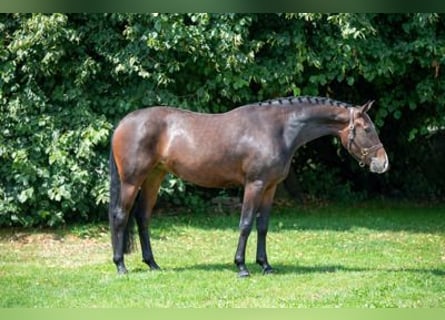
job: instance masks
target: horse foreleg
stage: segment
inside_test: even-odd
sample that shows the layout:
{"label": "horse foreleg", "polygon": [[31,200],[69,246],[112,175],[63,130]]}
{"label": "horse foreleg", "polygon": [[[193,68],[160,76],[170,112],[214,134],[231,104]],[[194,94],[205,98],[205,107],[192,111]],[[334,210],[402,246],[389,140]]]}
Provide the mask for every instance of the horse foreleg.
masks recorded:
{"label": "horse foreleg", "polygon": [[143,261],[153,270],[161,269],[156,262],[155,262],[150,240],[149,225],[152,212],[157,199],[157,195],[162,181],[165,175],[165,172],[158,172],[155,174],[150,174],[146,181],[144,183],[141,190],[141,198],[136,209],[135,216],[138,227],[138,231],[142,252]]}
{"label": "horse foreleg", "polygon": [[240,228],[240,234],[237,248],[235,256],[235,263],[239,270],[239,276],[244,277],[249,276],[249,272],[246,266],[245,261],[245,256],[247,241],[252,229],[254,217],[260,204],[261,199],[263,192],[264,185],[262,181],[257,181],[245,185],[243,204],[242,209],[239,228]]}
{"label": "horse foreleg", "polygon": [[268,230],[269,218],[273,200],[275,194],[276,188],[276,184],[265,191],[257,217],[256,221],[257,233],[258,240],[257,241],[257,250],[256,261],[262,268],[264,274],[269,274],[273,272],[273,270],[268,261],[266,250],[266,238]]}

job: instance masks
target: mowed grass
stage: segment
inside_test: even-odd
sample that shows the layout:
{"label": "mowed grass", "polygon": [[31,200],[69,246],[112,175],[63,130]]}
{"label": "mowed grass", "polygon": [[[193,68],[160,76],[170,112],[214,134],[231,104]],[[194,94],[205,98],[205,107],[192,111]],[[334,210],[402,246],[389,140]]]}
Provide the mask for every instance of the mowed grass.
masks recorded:
{"label": "mowed grass", "polygon": [[126,276],[118,276],[111,261],[111,249],[107,225],[80,226],[50,231],[2,230],[0,235],[0,307],[273,307],[445,307],[445,207],[415,207],[404,205],[371,204],[358,206],[338,206],[319,208],[281,208],[273,211],[268,239],[269,260],[276,270],[275,275],[263,276],[255,262],[256,232],[249,240],[246,258],[251,272],[251,278],[239,279],[232,261],[238,238],[238,215],[190,214],[155,216],[152,222],[152,246],[161,271],[152,272],[141,262],[140,249],[125,258],[130,273]]}

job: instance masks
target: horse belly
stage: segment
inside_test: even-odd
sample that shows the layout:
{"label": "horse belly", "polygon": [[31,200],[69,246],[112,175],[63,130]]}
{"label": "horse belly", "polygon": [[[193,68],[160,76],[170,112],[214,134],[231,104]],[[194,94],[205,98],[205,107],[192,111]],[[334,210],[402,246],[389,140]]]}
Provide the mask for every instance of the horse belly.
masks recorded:
{"label": "horse belly", "polygon": [[208,145],[204,142],[197,145],[188,143],[181,139],[183,141],[178,141],[170,146],[168,153],[165,153],[161,162],[162,166],[168,171],[184,180],[203,187],[227,187],[241,185],[243,184],[243,177],[241,161],[235,157],[225,148],[217,144]]}
{"label": "horse belly", "polygon": [[196,159],[187,159],[183,157],[180,159],[171,159],[163,163],[163,166],[170,172],[184,180],[203,187],[216,188],[230,187],[240,185],[243,183],[243,175],[240,166],[231,165],[229,166],[223,163],[210,160],[206,161],[200,161]]}

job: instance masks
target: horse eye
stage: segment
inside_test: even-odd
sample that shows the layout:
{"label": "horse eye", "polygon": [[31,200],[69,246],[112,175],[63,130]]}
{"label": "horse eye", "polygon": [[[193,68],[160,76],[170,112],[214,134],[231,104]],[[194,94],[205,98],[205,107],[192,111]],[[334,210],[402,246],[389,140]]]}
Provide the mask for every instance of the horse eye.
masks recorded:
{"label": "horse eye", "polygon": [[368,133],[371,131],[371,130],[370,126],[365,126],[364,129],[365,132]]}

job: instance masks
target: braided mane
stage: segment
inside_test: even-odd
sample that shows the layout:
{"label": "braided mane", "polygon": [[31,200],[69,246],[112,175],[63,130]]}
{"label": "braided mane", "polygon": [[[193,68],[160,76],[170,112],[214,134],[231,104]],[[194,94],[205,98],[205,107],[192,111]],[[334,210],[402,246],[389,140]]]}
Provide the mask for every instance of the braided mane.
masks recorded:
{"label": "braided mane", "polygon": [[344,108],[353,107],[353,105],[326,97],[301,96],[292,96],[288,97],[285,97],[268,100],[263,101],[258,103],[258,105],[290,105],[288,104],[294,105],[301,104],[322,105],[326,105],[342,107]]}

